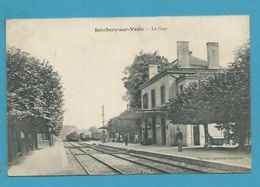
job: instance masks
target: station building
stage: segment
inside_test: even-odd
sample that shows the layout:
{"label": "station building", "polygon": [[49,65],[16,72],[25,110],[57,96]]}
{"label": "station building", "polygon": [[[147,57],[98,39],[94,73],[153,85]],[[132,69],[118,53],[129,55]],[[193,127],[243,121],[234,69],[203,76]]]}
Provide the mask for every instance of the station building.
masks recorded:
{"label": "station building", "polygon": [[215,42],[209,42],[206,44],[207,48],[207,61],[194,56],[189,49],[189,41],[177,41],[177,59],[159,72],[157,65],[149,65],[149,80],[140,86],[142,106],[140,110],[134,112],[129,112],[128,116],[136,117],[136,122],[140,123],[139,139],[141,140],[143,144],[151,144],[172,146],[176,145],[175,137],[178,127],[183,134],[183,146],[204,145],[205,143],[205,135],[203,125],[173,124],[166,118],[166,113],[165,111],[167,102],[171,99],[176,97],[177,93],[182,92],[191,82],[203,80],[222,70],[219,64],[219,44]]}

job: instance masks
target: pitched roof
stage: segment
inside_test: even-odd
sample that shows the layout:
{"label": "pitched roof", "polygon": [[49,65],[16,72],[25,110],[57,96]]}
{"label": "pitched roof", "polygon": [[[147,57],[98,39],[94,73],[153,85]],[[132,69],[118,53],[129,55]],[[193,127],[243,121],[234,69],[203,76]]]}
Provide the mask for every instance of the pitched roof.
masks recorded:
{"label": "pitched roof", "polygon": [[194,56],[190,55],[190,66],[189,68],[185,68],[179,67],[178,59],[175,60],[168,65],[159,72],[154,76],[150,79],[148,80],[139,87],[139,89],[143,89],[145,87],[149,85],[161,77],[169,73],[188,74],[192,74],[197,73],[203,71],[211,72],[215,72],[217,70],[215,69],[209,69],[208,67],[208,63],[207,61]]}
{"label": "pitched roof", "polygon": [[190,55],[190,64],[191,68],[193,65],[193,67],[204,68],[208,68],[208,62],[205,60],[203,60],[197,57]]}

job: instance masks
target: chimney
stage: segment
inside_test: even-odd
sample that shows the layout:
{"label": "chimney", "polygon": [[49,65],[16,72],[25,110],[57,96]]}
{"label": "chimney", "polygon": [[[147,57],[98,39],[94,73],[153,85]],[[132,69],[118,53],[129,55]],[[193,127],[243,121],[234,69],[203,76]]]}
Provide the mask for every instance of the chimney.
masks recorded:
{"label": "chimney", "polygon": [[189,68],[190,66],[190,59],[189,42],[187,41],[177,41],[177,56],[179,67],[184,68]]}
{"label": "chimney", "polygon": [[149,80],[151,78],[158,73],[158,65],[149,65]]}
{"label": "chimney", "polygon": [[211,69],[218,69],[220,68],[219,63],[219,44],[216,42],[208,42],[207,45],[207,54],[208,68]]}

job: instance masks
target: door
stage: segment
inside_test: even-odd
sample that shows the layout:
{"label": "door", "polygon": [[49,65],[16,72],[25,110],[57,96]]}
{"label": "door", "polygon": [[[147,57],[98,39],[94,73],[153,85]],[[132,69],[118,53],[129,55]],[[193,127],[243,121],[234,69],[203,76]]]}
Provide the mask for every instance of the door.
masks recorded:
{"label": "door", "polygon": [[166,143],[166,131],[165,133],[166,129],[165,127],[166,125],[165,117],[162,117],[161,120],[161,125],[162,139],[162,145],[165,145]]}
{"label": "door", "polygon": [[193,133],[194,145],[200,145],[200,136],[199,125],[194,125],[193,128]]}
{"label": "door", "polygon": [[154,116],[152,119],[152,126],[153,140],[153,144],[156,144],[156,119]]}
{"label": "door", "polygon": [[148,119],[145,119],[144,133],[143,136],[144,144],[147,145],[148,143],[148,126],[147,128],[148,124]]}

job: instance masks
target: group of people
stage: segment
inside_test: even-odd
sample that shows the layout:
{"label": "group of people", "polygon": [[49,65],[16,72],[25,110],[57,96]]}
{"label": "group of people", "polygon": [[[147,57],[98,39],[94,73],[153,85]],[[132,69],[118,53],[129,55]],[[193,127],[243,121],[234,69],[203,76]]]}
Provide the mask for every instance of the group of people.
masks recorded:
{"label": "group of people", "polygon": [[[179,128],[177,129],[176,140],[178,148],[178,151],[182,151],[182,147],[183,135]],[[212,136],[208,133],[207,137],[208,139],[206,143],[206,147],[209,148],[210,148],[211,144],[212,146],[214,142],[212,141],[214,141]]]}
{"label": "group of people", "polygon": [[[177,145],[179,153],[180,152],[184,149],[182,149],[183,143],[183,133],[179,130],[181,129],[177,128],[177,132],[175,136],[175,141]],[[205,143],[205,148],[209,148],[213,145],[217,145],[212,136],[208,133],[207,134],[207,141]],[[139,143],[143,144],[144,143],[142,142],[146,140],[142,140],[139,141],[137,133],[134,137],[134,143]],[[123,139],[126,146],[128,145],[129,138],[127,134],[126,133]],[[228,139],[228,141],[227,141],[229,144],[230,136],[225,136],[224,139],[224,144],[225,142],[227,145],[226,141],[225,141],[227,137]],[[145,137],[143,138],[145,139]]]}
{"label": "group of people", "polygon": [[[176,140],[178,148],[178,152],[179,150],[181,153],[182,149],[183,135],[179,128],[177,128]],[[126,146],[128,145],[128,137],[126,134],[124,137],[124,141]],[[136,136],[135,138],[137,138]]]}

